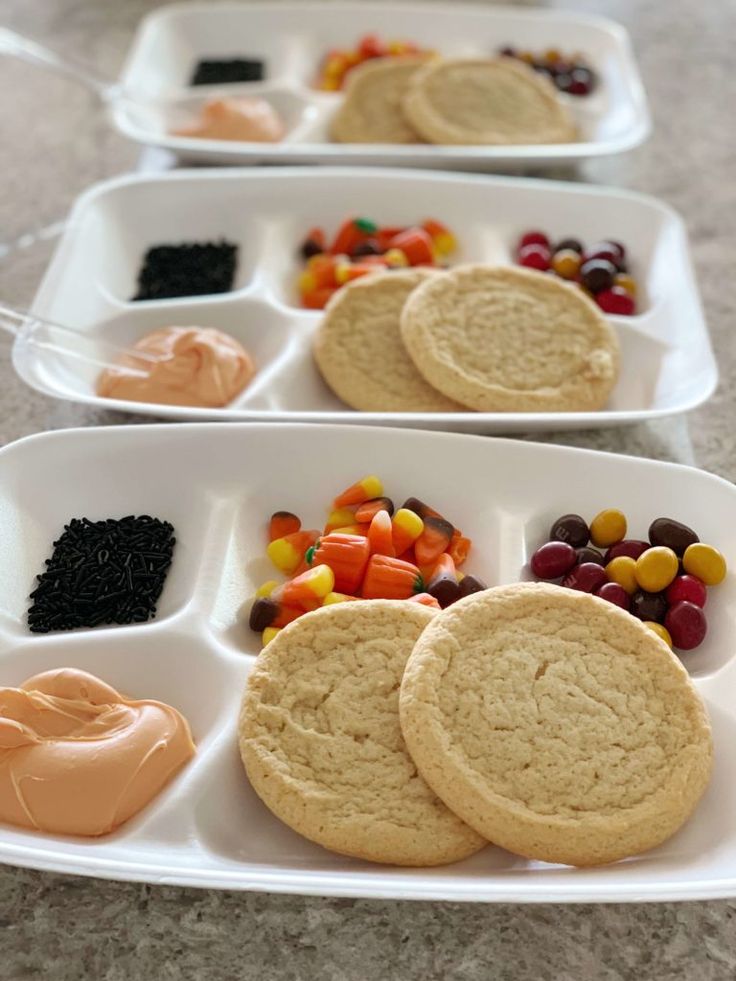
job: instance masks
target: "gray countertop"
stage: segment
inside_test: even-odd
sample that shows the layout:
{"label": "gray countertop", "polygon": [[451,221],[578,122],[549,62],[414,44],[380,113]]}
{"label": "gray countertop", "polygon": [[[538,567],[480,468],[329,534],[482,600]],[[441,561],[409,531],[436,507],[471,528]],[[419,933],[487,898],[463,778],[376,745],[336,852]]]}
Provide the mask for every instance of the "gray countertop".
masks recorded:
{"label": "gray countertop", "polygon": [[[496,906],[332,900],[161,888],[0,868],[0,979],[55,977],[57,981],[218,978],[351,979],[501,979],[531,981],[574,979],[732,979],[736,977],[736,902],[588,906]],[[631,32],[653,109],[655,135],[644,147],[624,157],[598,161],[553,176],[628,187],[661,196],[684,215],[721,376],[720,388],[708,405],[686,417],[620,429],[546,437],[565,443],[695,464],[731,479],[736,478],[734,423],[736,352],[731,335],[736,309],[736,129],[734,125],[736,16],[733,0],[540,0],[539,6],[595,12],[616,18]],[[2,138],[0,142],[0,243],[12,248],[0,261],[0,297],[20,305],[29,302],[53,246],[53,230],[75,196],[91,182],[137,166],[138,152],[114,134],[90,98],[71,83],[59,82],[26,65],[0,60]],[[143,0],[0,0],[0,21],[94,64],[101,73],[116,74],[138,19],[159,3]],[[6,338],[0,338],[0,443],[46,429],[137,421],[132,417],[55,402],[30,391],[12,375]]]}

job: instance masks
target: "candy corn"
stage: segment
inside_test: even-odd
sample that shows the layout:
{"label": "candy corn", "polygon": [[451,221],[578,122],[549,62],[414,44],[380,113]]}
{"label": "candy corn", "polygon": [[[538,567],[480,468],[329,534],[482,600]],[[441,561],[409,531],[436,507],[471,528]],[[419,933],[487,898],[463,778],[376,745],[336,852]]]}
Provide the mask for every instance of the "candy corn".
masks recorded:
{"label": "candy corn", "polygon": [[422,533],[424,529],[424,523],[417,513],[404,507],[399,509],[394,515],[392,523],[392,534],[395,553],[400,555],[413,545]]}
{"label": "candy corn", "polygon": [[279,511],[272,514],[269,524],[269,542],[300,531],[301,527],[301,522],[299,518],[291,512],[285,511]]}
{"label": "candy corn", "polygon": [[379,510],[374,516],[370,524],[367,536],[372,554],[379,554],[387,556],[395,557],[395,551],[392,534],[392,522],[391,518],[386,510]]}
{"label": "candy corn", "polygon": [[333,504],[333,508],[340,508],[352,505],[359,505],[372,498],[378,497],[382,495],[383,487],[379,478],[374,475],[369,475],[349,487],[334,499]]}
{"label": "candy corn", "polygon": [[277,569],[289,576],[297,569],[308,548],[314,544],[319,536],[319,532],[310,530],[297,532],[274,540],[270,542],[266,550],[267,554]]}
{"label": "candy corn", "polygon": [[291,511],[274,511],[268,523],[267,555],[286,578],[281,583],[271,578],[257,587],[249,616],[250,627],[261,635],[264,646],[292,621],[321,607],[362,600],[384,599],[415,602],[433,609],[444,608],[464,596],[486,587],[479,579],[457,572],[470,552],[472,542],[437,511],[417,498],[409,497],[397,511],[391,499],[383,494],[383,484],[377,475],[370,473],[343,490],[331,503],[323,533],[302,527],[299,517]]}

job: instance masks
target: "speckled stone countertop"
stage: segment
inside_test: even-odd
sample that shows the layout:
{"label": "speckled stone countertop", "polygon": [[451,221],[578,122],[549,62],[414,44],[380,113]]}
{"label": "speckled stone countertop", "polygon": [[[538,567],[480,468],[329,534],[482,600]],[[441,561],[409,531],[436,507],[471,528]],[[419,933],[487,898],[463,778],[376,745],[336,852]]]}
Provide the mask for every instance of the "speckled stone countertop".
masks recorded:
{"label": "speckled stone countertop", "polygon": [[[498,906],[329,900],[153,887],[45,874],[0,867],[0,979],[74,981],[265,979],[497,979],[501,981],[681,979],[707,981],[736,978],[736,902],[589,906]],[[565,443],[689,463],[735,479],[736,348],[732,339],[736,310],[736,130],[734,126],[736,13],[732,0],[539,0],[538,6],[596,12],[620,20],[631,32],[652,105],[656,135],[641,149],[622,158],[597,161],[553,176],[622,186],[658,195],[677,208],[687,220],[700,287],[720,366],[721,386],[709,404],[687,417],[620,429],[545,437]],[[74,84],[58,81],[30,67],[0,59],[0,176],[0,243],[17,245],[0,260],[0,297],[20,305],[29,302],[53,246],[53,230],[75,196],[91,182],[136,167],[139,152],[113,133],[96,104]],[[138,19],[159,3],[143,0],[0,0],[0,21],[93,64],[101,73],[116,74]],[[137,421],[132,417],[55,402],[32,392],[12,375],[8,342],[0,338],[0,443],[46,429]]]}

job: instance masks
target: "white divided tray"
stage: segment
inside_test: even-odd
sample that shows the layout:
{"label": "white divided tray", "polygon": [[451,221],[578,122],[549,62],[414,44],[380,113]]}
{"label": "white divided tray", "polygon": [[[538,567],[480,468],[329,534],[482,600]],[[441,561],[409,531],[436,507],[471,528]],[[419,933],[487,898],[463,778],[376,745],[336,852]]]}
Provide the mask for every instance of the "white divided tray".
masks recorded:
{"label": "white divided tray", "polygon": [[[187,158],[223,163],[294,162],[400,164],[488,169],[506,165],[542,165],[625,151],[643,142],[651,127],[646,100],[626,30],[609,20],[584,14],[456,4],[358,3],[234,3],[178,4],[153,12],[143,20],[121,77],[122,84],[141,104],[120,104],[113,116],[119,131],[140,143],[166,147]],[[559,145],[463,147],[336,144],[328,142],[327,123],[341,100],[341,94],[320,92],[314,86],[322,57],[331,48],[352,48],[365,33],[377,33],[386,40],[410,40],[450,57],[492,57],[505,44],[540,52],[553,47],[565,54],[582,53],[600,77],[597,89],[588,97],[561,96],[570,108],[583,136],[579,142]],[[207,97],[224,92],[259,95],[270,101],[286,122],[288,134],[280,144],[241,143],[176,137],[169,132],[193,121]],[[188,86],[196,62],[208,58],[247,57],[266,60],[265,81],[226,86]],[[172,113],[167,99],[181,100]]]}
{"label": "white divided tray", "polygon": [[[686,234],[681,219],[663,203],[632,193],[577,184],[404,171],[287,168],[261,171],[246,170],[180,171],[154,177],[122,177],[94,187],[79,199],[34,302],[36,314],[121,343],[130,343],[159,326],[214,326],[235,335],[253,355],[259,372],[249,387],[230,406],[219,410],[150,405],[97,398],[93,388],[98,369],[18,341],[14,350],[14,367],[31,386],[57,397],[176,419],[244,419],[278,421],[364,422],[484,433],[553,430],[614,425],[686,411],[705,401],[715,388],[717,372],[689,260]],[[299,308],[296,287],[299,245],[310,227],[323,224],[331,235],[343,219],[362,213],[383,224],[410,224],[432,216],[454,229],[461,247],[452,261],[510,264],[519,235],[531,228],[543,228],[553,237],[578,236],[588,243],[610,236],[627,244],[632,272],[640,284],[639,316],[610,318],[622,343],[621,377],[605,410],[596,413],[359,413],[348,408],[326,387],[311,357],[312,336],[323,314]],[[144,252],[154,244],[224,238],[240,245],[235,289],[229,294],[169,300],[131,302]]]}
{"label": "white divided tray", "polygon": [[[264,555],[267,520],[274,509],[297,511],[308,524],[318,523],[329,499],[370,470],[382,476],[387,493],[399,501],[416,494],[455,520],[476,543],[466,568],[493,586],[529,577],[527,561],[558,514],[574,511],[589,519],[604,506],[618,506],[627,513],[631,535],[644,535],[652,519],[664,512],[695,527],[702,538],[720,547],[732,565],[736,556],[736,488],[725,480],[682,466],[554,446],[456,435],[360,427],[213,424],[207,425],[117,427],[49,433],[26,439],[0,450],[0,685],[16,685],[40,671],[69,666],[91,671],[129,696],[161,699],[184,712],[198,747],[197,755],[149,807],[113,834],[94,841],[38,834],[0,825],[0,860],[13,864],[113,878],[253,890],[422,899],[522,901],[591,901],[696,899],[736,894],[736,671],[736,578],[733,572],[708,597],[709,632],[701,648],[683,658],[713,718],[716,763],[712,783],[689,824],[657,850],[611,866],[582,870],[527,861],[492,846],[464,862],[429,870],[377,866],[335,855],[301,838],[273,817],[250,788],[236,749],[236,721],[244,683],[261,643],[237,612],[271,571]],[[146,624],[42,635],[29,634],[25,620],[29,593],[55,538],[72,517],[106,518],[146,512],[175,524],[177,544],[156,620]]]}

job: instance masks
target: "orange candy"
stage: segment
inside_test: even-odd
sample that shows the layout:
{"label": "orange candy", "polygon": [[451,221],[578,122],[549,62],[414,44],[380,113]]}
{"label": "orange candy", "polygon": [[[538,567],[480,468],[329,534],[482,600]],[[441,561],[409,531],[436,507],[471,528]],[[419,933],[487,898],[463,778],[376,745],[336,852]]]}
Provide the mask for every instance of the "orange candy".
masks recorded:
{"label": "orange candy", "polygon": [[321,538],[314,551],[311,561],[312,566],[323,564],[329,565],[335,576],[334,591],[351,595],[358,593],[370,556],[370,544],[365,537],[334,532]]}
{"label": "orange candy", "polygon": [[424,584],[418,568],[412,564],[399,559],[381,555],[373,555],[368,563],[362,588],[362,596],[366,599],[407,599],[416,593],[424,591]]}
{"label": "orange candy", "polygon": [[395,557],[395,552],[392,534],[392,522],[387,510],[380,510],[374,516],[371,522],[368,532],[368,539],[372,554],[378,554]]}

